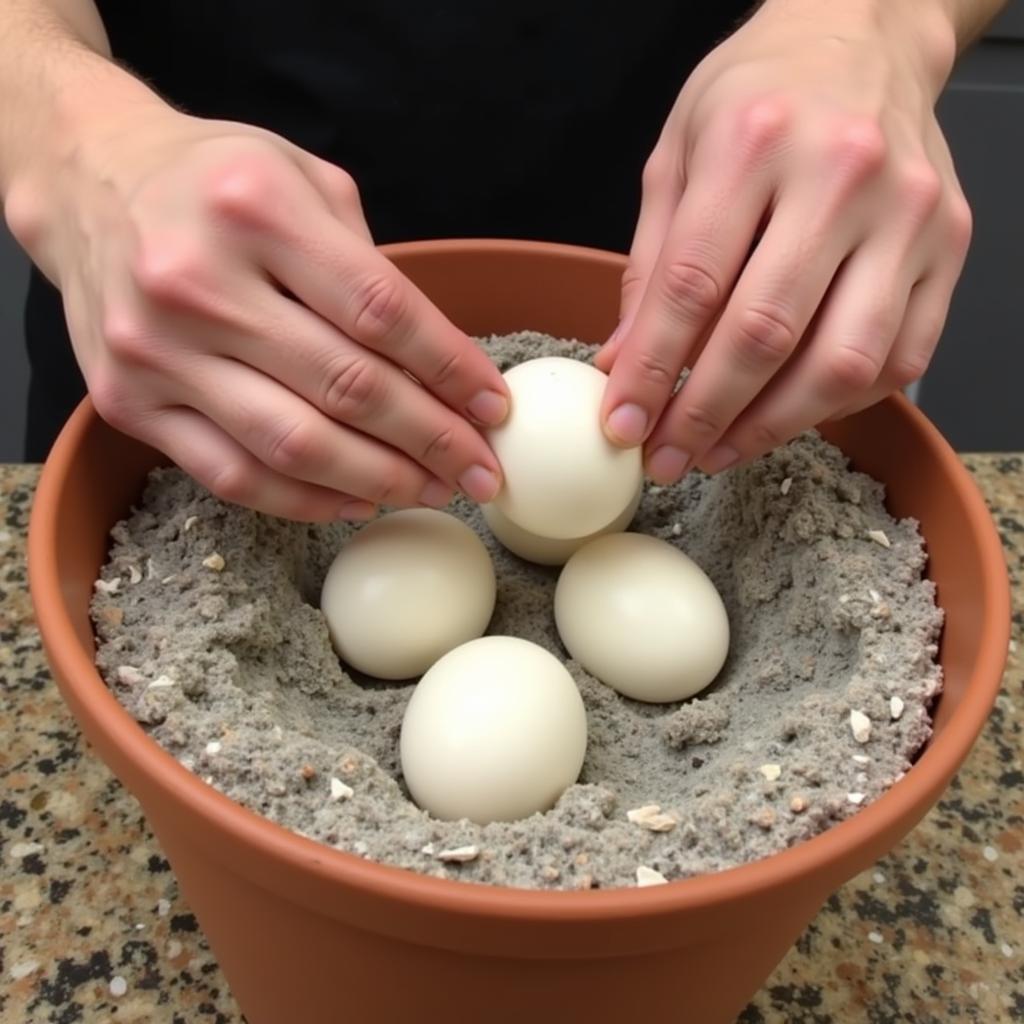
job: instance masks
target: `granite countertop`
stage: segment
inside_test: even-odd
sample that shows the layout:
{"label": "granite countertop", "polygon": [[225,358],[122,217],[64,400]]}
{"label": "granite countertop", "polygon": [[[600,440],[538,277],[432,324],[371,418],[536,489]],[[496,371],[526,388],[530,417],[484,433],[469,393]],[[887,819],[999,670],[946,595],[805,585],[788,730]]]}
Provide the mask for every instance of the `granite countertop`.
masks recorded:
{"label": "granite countertop", "polygon": [[[0,675],[3,731],[0,772],[0,1023],[126,1022],[239,1024],[243,1019],[138,805],[86,746],[47,669],[33,621],[25,574],[25,540],[37,466],[0,466]],[[740,1019],[745,1024],[801,1024],[986,1022],[1024,1020],[1024,685],[1024,658],[1011,641],[1010,660],[996,708],[970,757],[936,808],[891,854],[834,894]],[[966,455],[1000,527],[1015,589],[1015,608],[1024,608],[1024,456]],[[1012,625],[1016,643],[1024,639],[1024,613],[1017,610]]]}

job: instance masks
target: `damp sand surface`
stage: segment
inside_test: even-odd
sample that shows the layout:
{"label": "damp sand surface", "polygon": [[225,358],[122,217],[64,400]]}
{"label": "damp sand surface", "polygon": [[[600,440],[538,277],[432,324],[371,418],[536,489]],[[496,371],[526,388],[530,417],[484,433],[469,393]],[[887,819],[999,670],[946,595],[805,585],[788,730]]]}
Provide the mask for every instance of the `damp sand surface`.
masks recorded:
{"label": "damp sand surface", "polygon": [[[670,488],[647,487],[632,528],[679,546],[707,572],[723,597],[731,623],[731,654],[713,686],[685,702],[650,706],[619,696],[569,659],[555,632],[552,607],[558,570],[532,565],[507,552],[492,538],[476,507],[458,499],[450,509],[480,534],[494,559],[499,597],[488,632],[531,639],[565,660],[586,705],[590,743],[581,776],[552,809],[509,824],[439,821],[417,807],[404,789],[398,757],[401,720],[415,683],[386,684],[352,676],[336,659],[318,604],[319,586],[336,551],[359,526],[311,526],[274,519],[221,502],[177,469],[154,470],[136,508],[115,529],[93,602],[98,666],[115,695],[153,739],[204,781],[252,810],[313,839],[373,860],[441,877],[527,888],[574,889],[631,886],[654,879],[675,879],[734,866],[785,849],[858,812],[900,778],[931,734],[929,707],[941,687],[935,647],[942,622],[916,522],[888,515],[882,485],[850,469],[841,452],[810,432],[754,464],[709,478],[696,472]],[[554,354],[589,360],[591,347],[528,332],[480,342],[503,369],[525,358]]]}

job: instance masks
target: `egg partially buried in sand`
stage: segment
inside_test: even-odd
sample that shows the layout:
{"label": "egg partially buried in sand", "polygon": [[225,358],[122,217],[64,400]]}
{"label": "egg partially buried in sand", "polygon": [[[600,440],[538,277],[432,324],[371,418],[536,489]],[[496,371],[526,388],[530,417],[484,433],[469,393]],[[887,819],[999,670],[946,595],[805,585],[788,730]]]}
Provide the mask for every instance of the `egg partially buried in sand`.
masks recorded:
{"label": "egg partially buried in sand", "polygon": [[494,535],[503,546],[525,560],[542,565],[562,565],[581,547],[599,536],[624,530],[631,522],[641,501],[642,489],[638,488],[634,497],[620,515],[603,529],[583,537],[560,539],[546,538],[526,531],[507,518],[493,502],[480,507],[483,517]]}
{"label": "egg partially buried in sand", "polygon": [[563,569],[555,591],[555,620],[560,637],[573,658],[604,683],[631,698],[656,704],[688,698],[710,684],[723,666],[729,650],[729,625],[726,609],[713,583],[698,565],[671,544],[648,535],[621,533],[597,538],[575,553]]}
{"label": "egg partially buried in sand", "polygon": [[334,648],[345,662],[362,672],[383,679],[404,679],[423,674],[441,655],[483,633],[494,610],[497,585],[491,560],[483,543],[473,530],[449,514],[431,509],[408,509],[387,514],[369,523],[353,536],[337,554],[325,578],[320,601]]}
{"label": "egg partially buried in sand", "polygon": [[510,636],[488,636],[467,643],[443,656],[420,680],[407,705],[401,729],[400,753],[403,776],[415,803],[439,819],[455,820],[464,817],[481,824],[517,820],[550,808],[579,775],[587,747],[587,721],[583,702],[574,680],[558,658],[534,643]]}
{"label": "egg partially buried in sand", "polygon": [[503,424],[487,432],[488,440],[502,467],[505,483],[493,503],[508,520],[531,534],[554,539],[580,538],[602,530],[624,512],[642,482],[642,456],[639,448],[619,449],[606,440],[600,425],[600,407],[607,377],[591,365],[563,357],[546,357],[519,363],[504,374],[511,396],[511,410]]}

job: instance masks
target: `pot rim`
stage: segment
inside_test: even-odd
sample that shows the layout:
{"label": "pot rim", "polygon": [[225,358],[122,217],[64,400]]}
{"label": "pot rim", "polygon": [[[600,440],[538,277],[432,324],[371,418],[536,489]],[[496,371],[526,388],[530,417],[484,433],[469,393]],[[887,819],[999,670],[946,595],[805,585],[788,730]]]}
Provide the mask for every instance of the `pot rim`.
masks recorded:
{"label": "pot rim", "polygon": [[[580,922],[647,918],[742,900],[748,895],[879,856],[887,838],[909,817],[916,822],[937,799],[977,738],[998,692],[1007,655],[1010,626],[1010,594],[1001,542],[990,514],[972,476],[934,425],[900,393],[886,399],[936,457],[965,507],[980,554],[985,587],[981,650],[959,708],[900,781],[856,815],[793,847],[737,867],[641,889],[628,887],[593,891],[541,891],[434,878],[406,869],[373,862],[299,835],[240,805],[206,784],[150,738],[104,683],[89,652],[80,646],[64,602],[55,558],[58,516],[72,458],[99,418],[87,396],[69,419],[44,466],[33,503],[28,540],[29,584],[38,624],[55,676],[75,696],[83,715],[170,800],[201,818],[211,832],[227,833],[234,842],[257,847],[282,870],[316,875],[322,880],[428,910],[494,920]],[[624,255],[565,244],[504,239],[445,239],[382,246],[388,257],[428,256],[433,253],[502,254],[579,259],[625,268]]]}

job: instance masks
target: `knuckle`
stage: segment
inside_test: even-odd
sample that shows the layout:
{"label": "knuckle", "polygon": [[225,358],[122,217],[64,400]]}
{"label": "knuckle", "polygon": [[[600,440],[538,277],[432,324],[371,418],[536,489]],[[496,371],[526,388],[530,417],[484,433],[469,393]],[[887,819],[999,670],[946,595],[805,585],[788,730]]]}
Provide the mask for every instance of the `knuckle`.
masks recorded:
{"label": "knuckle", "polygon": [[954,245],[960,253],[966,252],[969,246],[973,232],[973,216],[971,208],[965,197],[960,193],[951,202],[949,212],[950,235]]}
{"label": "knuckle", "polygon": [[445,354],[441,362],[435,371],[431,382],[433,387],[442,387],[452,381],[460,373],[464,361],[462,351],[455,350]]}
{"label": "knuckle", "polygon": [[830,154],[836,163],[861,175],[866,175],[880,170],[885,163],[888,146],[884,132],[878,122],[870,118],[853,116],[841,119],[834,131]]}
{"label": "knuckle", "polygon": [[387,399],[387,386],[384,371],[367,356],[361,354],[346,359],[332,371],[325,375],[324,410],[333,418],[344,420],[359,420],[376,414]]}
{"label": "knuckle", "polygon": [[251,467],[241,462],[227,462],[214,467],[206,475],[205,485],[216,496],[231,503],[242,505],[251,504],[256,494],[256,476]]}
{"label": "knuckle", "polygon": [[893,389],[905,387],[921,379],[927,370],[930,360],[929,356],[924,353],[913,353],[895,358],[885,374]]}
{"label": "knuckle", "polygon": [[672,369],[661,355],[646,348],[636,353],[634,363],[637,375],[643,382],[660,390],[667,391],[674,387],[678,374],[674,373]]}
{"label": "knuckle", "polygon": [[89,384],[90,398],[99,416],[114,429],[124,432],[129,430],[134,419],[132,415],[124,388],[110,374],[94,375]]}
{"label": "knuckle", "polygon": [[11,184],[2,205],[4,217],[10,233],[25,250],[32,251],[43,236],[45,219],[44,215],[45,207],[41,196],[28,186],[16,182]]}
{"label": "knuckle", "polygon": [[669,176],[667,162],[659,150],[655,149],[647,159],[642,170],[641,181],[642,189],[644,193],[656,191],[664,186]]}
{"label": "knuckle", "polygon": [[723,432],[725,424],[723,419],[708,408],[684,403],[680,410],[681,427],[689,434],[707,439],[715,438]]}
{"label": "knuckle", "polygon": [[450,426],[442,429],[434,434],[423,449],[419,462],[424,463],[442,460],[449,455],[455,445],[456,437],[456,430]]}
{"label": "knuckle", "polygon": [[710,273],[693,262],[683,259],[675,259],[666,264],[663,274],[663,289],[672,308],[686,320],[703,322],[716,312],[720,303],[722,290]]}
{"label": "knuckle", "polygon": [[391,506],[405,504],[405,493],[407,489],[402,474],[398,467],[378,467],[375,477],[365,489],[368,493],[362,496],[373,504]]}
{"label": "knuckle", "polygon": [[745,156],[756,158],[762,158],[774,151],[788,132],[791,122],[791,110],[788,102],[782,96],[765,96],[754,100],[742,106],[736,114],[736,133]]}
{"label": "knuckle", "polygon": [[180,239],[153,239],[142,243],[132,257],[130,268],[131,278],[138,289],[146,298],[156,302],[185,303],[197,295],[207,274],[206,260],[197,246]]}
{"label": "knuckle", "polygon": [[826,366],[826,376],[830,383],[845,392],[860,392],[866,390],[876,382],[881,372],[881,366],[877,358],[849,344],[845,344],[836,347],[830,354]]}
{"label": "knuckle", "polygon": [[760,451],[771,450],[785,443],[789,438],[778,426],[770,421],[753,421],[749,426],[749,433],[753,441],[753,448]]}
{"label": "knuckle", "polygon": [[923,218],[929,216],[936,210],[942,195],[942,180],[939,174],[931,164],[923,160],[910,163],[903,167],[898,173],[898,188],[901,200],[916,218]]}
{"label": "knuckle", "polygon": [[350,174],[340,167],[330,165],[329,177],[330,187],[339,201],[344,205],[352,207],[361,207],[360,191],[355,180]]}
{"label": "knuckle", "polygon": [[133,366],[150,366],[155,363],[156,349],[151,332],[140,317],[121,309],[113,309],[107,311],[104,315],[101,331],[107,351],[116,362]]}
{"label": "knuckle", "polygon": [[350,299],[352,314],[353,332],[358,339],[380,340],[392,334],[404,321],[406,309],[406,298],[398,280],[393,275],[381,273],[368,276],[355,284]]}
{"label": "knuckle", "polygon": [[731,334],[732,344],[736,355],[746,364],[756,368],[779,365],[792,353],[797,343],[796,332],[779,311],[763,306],[749,306],[742,311]]}
{"label": "knuckle", "polygon": [[320,444],[318,435],[315,429],[301,419],[281,424],[271,432],[267,445],[265,460],[268,466],[285,475],[307,472],[319,464]]}
{"label": "knuckle", "polygon": [[277,196],[276,184],[270,154],[263,152],[246,152],[221,161],[210,174],[205,186],[205,200],[209,212],[215,216],[246,221],[263,218]]}

